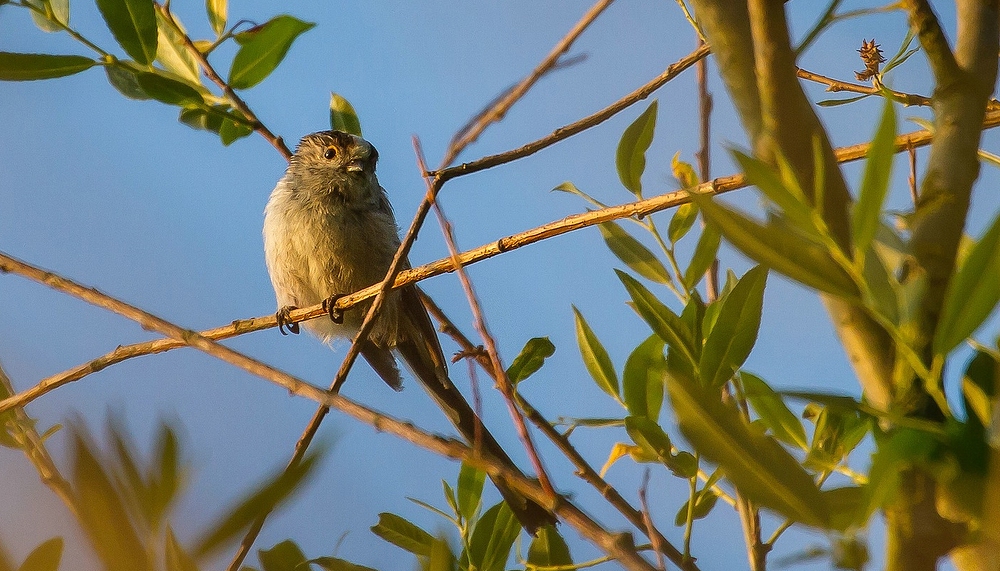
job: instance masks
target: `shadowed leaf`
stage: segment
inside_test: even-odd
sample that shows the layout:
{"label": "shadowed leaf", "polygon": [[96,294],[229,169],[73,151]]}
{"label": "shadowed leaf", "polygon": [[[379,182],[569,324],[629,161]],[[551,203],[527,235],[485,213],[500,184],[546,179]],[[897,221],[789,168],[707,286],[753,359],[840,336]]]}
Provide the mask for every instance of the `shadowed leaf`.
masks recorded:
{"label": "shadowed leaf", "polygon": [[544,566],[572,565],[573,561],[567,544],[554,526],[548,525],[538,530],[537,534],[530,544],[527,560],[529,565]]}
{"label": "shadowed leaf", "polygon": [[228,82],[233,89],[244,89],[249,88],[261,82],[280,64],[294,41],[299,35],[316,25],[288,15],[280,15],[262,25],[236,35],[236,40],[241,46],[233,61]]}
{"label": "shadowed leaf", "polygon": [[526,379],[540,369],[544,363],[545,359],[554,354],[555,347],[548,337],[537,337],[529,340],[524,346],[521,351],[508,368],[506,372],[509,379],[515,385]]}
{"label": "shadowed leaf", "polygon": [[58,55],[0,52],[0,81],[22,81],[48,79],[62,77],[78,73],[98,64],[95,60],[86,57],[73,55]]}
{"label": "shadowed leaf", "polygon": [[804,428],[798,417],[790,411],[781,398],[769,385],[760,378],[745,371],[741,371],[740,375],[746,397],[756,413],[774,435],[778,439],[788,444],[804,450],[809,447]]}
{"label": "shadowed leaf", "polygon": [[638,281],[621,271],[615,270],[633,301],[634,308],[660,338],[665,341],[668,346],[680,352],[693,364],[697,362],[693,341],[693,335],[681,318],[661,302]]}
{"label": "shadowed leaf", "polygon": [[118,42],[129,56],[141,64],[146,65],[150,64],[156,56],[158,36],[155,12],[152,0],[96,0],[97,5],[108,27]]}
{"label": "shadowed leaf", "polygon": [[432,535],[400,516],[390,513],[381,513],[377,524],[371,528],[372,532],[386,541],[418,556],[429,557],[434,539]]}
{"label": "shadowed leaf", "polygon": [[646,163],[645,154],[651,143],[655,127],[658,104],[655,99],[649,106],[624,132],[617,147],[616,158],[616,165],[620,180],[627,189],[638,197],[642,195],[641,177],[645,169]]}
{"label": "shadowed leaf", "polygon": [[513,544],[520,532],[521,527],[507,504],[502,501],[486,511],[477,523],[471,538],[468,552],[470,565],[481,571],[504,571]]}
{"label": "shadowed leaf", "polygon": [[291,540],[286,540],[277,544],[270,549],[266,550],[259,550],[258,554],[260,562],[264,571],[299,571],[306,562],[306,558],[300,547]]}
{"label": "shadowed leaf", "polygon": [[62,537],[54,537],[44,542],[38,546],[27,556],[17,571],[58,571],[64,544]]}

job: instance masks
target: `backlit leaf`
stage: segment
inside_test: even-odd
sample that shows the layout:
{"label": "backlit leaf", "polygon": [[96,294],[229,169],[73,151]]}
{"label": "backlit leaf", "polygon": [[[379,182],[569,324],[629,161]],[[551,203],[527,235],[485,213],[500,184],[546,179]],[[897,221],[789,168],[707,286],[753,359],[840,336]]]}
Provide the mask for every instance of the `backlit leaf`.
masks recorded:
{"label": "backlit leaf", "polygon": [[582,358],[588,371],[599,387],[605,392],[621,402],[619,391],[619,384],[616,371],[605,348],[577,308],[573,307],[576,326],[576,335]]}
{"label": "backlit leaf", "polygon": [[692,365],[697,362],[693,340],[693,334],[682,320],[647,289],[633,277],[619,270],[615,270],[632,299],[635,309],[659,337],[669,346],[680,352]]}
{"label": "backlit leaf", "polygon": [[623,185],[637,197],[641,197],[642,191],[641,177],[645,169],[646,163],[645,154],[651,143],[655,127],[658,104],[655,99],[649,106],[624,132],[620,140],[616,154],[616,164],[619,177]]}
{"label": "backlit leaf", "polygon": [[330,110],[330,119],[331,129],[346,132],[358,136],[362,136],[362,132],[359,118],[355,110],[348,100],[336,93],[331,93]]}
{"label": "backlit leaf", "polygon": [[881,119],[867,154],[864,173],[858,200],[853,207],[851,227],[856,259],[862,259],[878,229],[883,205],[888,192],[893,159],[895,152],[896,117],[893,102],[887,98]]}
{"label": "backlit leaf", "polygon": [[615,222],[610,222],[599,225],[600,232],[610,250],[631,269],[645,278],[658,283],[665,284],[671,281],[669,273],[660,261],[649,249],[623,229]]}
{"label": "backlit leaf", "polygon": [[655,421],[659,416],[665,389],[666,365],[664,354],[664,342],[656,335],[652,335],[632,351],[625,364],[622,382],[624,400],[630,415],[647,417]]}
{"label": "backlit leaf", "polygon": [[470,564],[480,571],[504,571],[513,544],[520,532],[521,526],[506,502],[501,501],[487,510],[478,521],[471,537],[468,556]]}
{"label": "backlit leaf", "polygon": [[787,518],[816,527],[824,527],[829,520],[828,509],[818,488],[812,479],[789,453],[772,439],[751,429],[742,419],[738,411],[722,403],[719,391],[702,385],[671,366],[667,387],[681,430],[697,451],[720,466],[739,491],[755,502],[774,510]]}
{"label": "backlit leaf", "polygon": [[206,0],[206,8],[210,25],[218,38],[224,33],[227,21],[228,4],[228,0]]}
{"label": "backlit leaf", "polygon": [[788,409],[781,397],[765,382],[757,376],[742,370],[740,375],[746,397],[753,409],[778,440],[804,450],[809,447],[804,428],[799,418]]}
{"label": "backlit leaf", "polygon": [[729,380],[746,359],[756,341],[761,318],[764,291],[767,275],[767,269],[761,266],[755,266],[742,277],[725,300],[714,325],[706,339],[699,365],[699,370],[702,382],[708,386],[720,386]]}
{"label": "backlit leaf", "polygon": [[[158,33],[156,60],[162,64],[166,69],[191,83],[200,84],[200,78],[198,65],[194,57],[184,44],[182,32],[178,31],[160,12],[156,13]],[[180,25],[179,21],[174,16],[176,24]]]}

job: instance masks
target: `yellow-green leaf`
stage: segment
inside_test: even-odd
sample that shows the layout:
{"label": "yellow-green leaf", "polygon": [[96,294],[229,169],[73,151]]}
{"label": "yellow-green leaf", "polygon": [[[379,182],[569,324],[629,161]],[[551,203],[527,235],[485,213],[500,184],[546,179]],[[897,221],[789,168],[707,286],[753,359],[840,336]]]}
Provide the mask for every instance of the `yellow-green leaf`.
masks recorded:
{"label": "yellow-green leaf", "polygon": [[767,269],[761,266],[755,266],[744,275],[725,299],[714,325],[706,339],[699,363],[699,372],[703,383],[707,386],[720,386],[729,380],[746,359],[756,341],[761,318],[764,291],[767,275]]}
{"label": "yellow-green leaf", "polygon": [[857,259],[863,260],[864,253],[871,243],[879,226],[882,208],[888,192],[893,159],[895,151],[896,116],[892,100],[887,97],[880,122],[868,151],[864,173],[857,203],[853,206],[852,221],[852,235]]}
{"label": "yellow-green leaf", "polygon": [[623,262],[631,269],[645,278],[658,283],[665,284],[671,281],[670,275],[660,260],[645,246],[622,228],[615,221],[599,224],[599,229],[604,240],[609,249]]}
{"label": "yellow-green leaf", "polygon": [[346,132],[358,136],[362,136],[362,132],[359,118],[355,110],[348,100],[336,93],[331,93],[330,110],[330,119],[331,129]]}
{"label": "yellow-green leaf", "polygon": [[576,335],[582,358],[588,371],[599,387],[605,392],[620,402],[619,384],[616,372],[609,356],[605,348],[577,308],[573,306],[576,328]]}
{"label": "yellow-green leaf", "polygon": [[616,165],[620,180],[625,187],[639,198],[642,194],[641,177],[645,169],[646,163],[645,154],[651,143],[654,132],[658,105],[655,99],[644,112],[626,129],[621,138],[616,153]]}
{"label": "yellow-green leaf", "polygon": [[227,21],[228,5],[228,0],[206,0],[206,8],[210,25],[218,38],[224,33]]}

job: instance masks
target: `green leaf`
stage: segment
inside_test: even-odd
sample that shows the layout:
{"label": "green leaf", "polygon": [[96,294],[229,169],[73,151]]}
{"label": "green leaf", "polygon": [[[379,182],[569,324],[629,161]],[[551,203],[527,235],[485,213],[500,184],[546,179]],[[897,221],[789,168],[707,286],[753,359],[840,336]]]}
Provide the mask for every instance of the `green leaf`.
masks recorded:
{"label": "green leaf", "polygon": [[646,163],[645,154],[651,143],[655,127],[658,103],[655,99],[649,106],[624,132],[617,147],[616,158],[616,164],[619,177],[623,185],[636,196],[641,198],[642,192],[641,177],[645,169]]}
{"label": "green leaf", "polygon": [[680,153],[678,150],[671,159],[671,167],[672,173],[682,188],[688,188],[696,186],[701,182],[692,165],[689,163],[680,160]]}
{"label": "green leaf", "polygon": [[[696,493],[693,514],[693,520],[704,518],[709,514],[716,504],[718,497],[715,492],[707,487]],[[684,526],[687,522],[690,499],[681,506],[676,514],[674,522],[676,526]]]}
{"label": "green leaf", "polygon": [[653,331],[671,347],[680,352],[692,365],[697,363],[693,341],[693,334],[681,319],[634,278],[616,269],[616,273],[628,292],[633,301],[634,307],[638,314],[649,324]]}
{"label": "green leaf", "polygon": [[852,103],[871,96],[871,94],[865,94],[859,96],[844,98],[820,100],[816,104],[822,107],[832,107]]}
{"label": "green leaf", "polygon": [[429,557],[434,539],[432,535],[400,516],[390,513],[381,513],[377,524],[371,527],[371,531],[382,539],[418,556]]}
{"label": "green leaf", "polygon": [[767,383],[757,376],[742,370],[740,375],[746,397],[756,413],[777,439],[790,445],[806,450],[810,447],[802,424],[798,417],[789,410],[779,394],[774,391]]}
{"label": "green leaf", "polygon": [[755,266],[746,273],[726,298],[714,326],[705,341],[699,365],[701,380],[706,386],[718,387],[726,383],[745,361],[756,341],[760,324],[767,273],[767,269],[762,266]]}
{"label": "green leaf", "polygon": [[[319,566],[326,571],[378,571],[372,568],[350,562],[340,558],[325,556],[327,557],[320,557],[308,560],[308,564],[314,564]],[[305,567],[299,571],[308,571]]]}
{"label": "green leaf", "polygon": [[675,244],[687,234],[697,219],[698,209],[696,204],[689,202],[677,208],[672,217],[668,227],[668,238],[672,244]]}
{"label": "green leaf", "polygon": [[306,456],[296,465],[281,471],[271,477],[262,485],[226,513],[202,535],[193,551],[197,556],[202,556],[212,551],[241,532],[262,513],[273,510],[300,488],[300,484],[313,472],[324,452],[321,448],[320,450]]}
{"label": "green leaf", "polygon": [[206,0],[206,8],[209,22],[217,37],[221,37],[225,30],[227,21],[228,5],[228,0]]}
{"label": "green leaf", "polygon": [[54,537],[44,542],[35,548],[26,558],[18,569],[18,571],[57,571],[59,566],[63,549],[63,539],[60,537]]}
{"label": "green leaf", "polygon": [[263,571],[299,571],[306,562],[306,558],[300,547],[291,540],[286,540],[277,544],[270,549],[266,550],[258,550],[259,558]]}
{"label": "green leaf", "polygon": [[145,72],[140,69],[132,62],[115,61],[111,64],[104,66],[109,83],[124,96],[130,99],[137,100],[148,100],[152,98],[145,93],[139,85],[138,80],[138,74]]}
{"label": "green leaf", "polygon": [[97,5],[109,29],[127,54],[142,65],[148,65],[153,62],[157,52],[157,26],[153,0],[96,0]]}
{"label": "green leaf", "polygon": [[474,517],[480,505],[486,475],[485,472],[463,462],[460,469],[457,485],[457,495],[458,511],[466,521],[471,521]]}
{"label": "green leaf", "polygon": [[[253,133],[253,128],[242,121],[237,121],[231,118],[222,119],[219,130],[220,139],[224,146],[228,146],[237,140],[248,136]],[[234,110],[230,112],[230,115],[240,113]]]}
{"label": "green leaf", "polygon": [[242,45],[233,60],[228,82],[233,89],[247,89],[261,82],[280,64],[296,38],[301,34],[315,26],[315,24],[303,21],[288,15],[280,15],[262,25],[238,34],[235,39]]}
{"label": "green leaf", "polygon": [[632,270],[649,280],[663,284],[670,283],[671,279],[669,273],[660,261],[649,249],[622,228],[615,221],[599,224],[600,231],[604,240],[611,251]]}
{"label": "green leaf", "polygon": [[626,407],[631,415],[646,417],[654,421],[658,419],[664,395],[664,383],[666,376],[666,361],[664,355],[664,341],[654,334],[635,348],[626,361],[623,374],[623,394]]}
{"label": "green leaf", "polygon": [[137,85],[141,90],[152,98],[164,103],[181,106],[194,105],[202,105],[204,100],[200,92],[191,85],[158,73],[146,72],[136,74]]}
{"label": "green leaf", "polygon": [[153,489],[152,502],[155,508],[154,513],[157,517],[156,522],[165,514],[176,498],[180,487],[183,476],[180,464],[180,451],[176,433],[167,423],[161,423],[155,448],[155,463],[153,467],[153,472],[157,478]]}
{"label": "green leaf", "polygon": [[755,502],[772,509],[792,520],[816,527],[824,527],[829,520],[828,509],[818,488],[812,479],[789,453],[772,439],[751,429],[742,419],[738,411],[723,404],[718,389],[706,388],[671,366],[667,387],[681,430],[697,451],[720,466],[739,491]]}
{"label": "green leaf", "polygon": [[[158,34],[156,58],[165,68],[187,82],[200,85],[200,78],[198,65],[194,57],[184,44],[183,27],[180,32],[158,11],[156,15]],[[176,15],[172,15],[178,27],[181,25]]]}
{"label": "green leaf", "polygon": [[34,6],[43,11],[44,15],[34,10],[30,11],[33,20],[37,27],[43,31],[48,32],[57,32],[62,31],[69,24],[69,0],[27,0],[27,4]]}
{"label": "green leaf", "polygon": [[625,418],[626,430],[632,440],[648,454],[661,460],[670,458],[672,445],[669,437],[658,423],[644,416],[629,416]]}
{"label": "green leaf", "polygon": [[98,64],[95,60],[81,56],[0,52],[0,81],[22,81],[48,79],[62,77],[78,73]]}
{"label": "green leaf", "polygon": [[718,250],[722,238],[715,226],[706,226],[699,237],[695,250],[690,263],[684,274],[684,285],[690,291],[695,288],[716,259]]}
{"label": "green leaf", "polygon": [[867,517],[862,518],[862,506],[864,498],[864,489],[856,486],[848,486],[821,491],[831,511],[830,528],[841,532],[864,525]]}
{"label": "green leaf", "polygon": [[331,93],[330,110],[330,119],[331,129],[346,132],[361,137],[362,131],[359,118],[355,110],[348,100],[336,93]]}
{"label": "green leaf", "polygon": [[177,540],[171,528],[168,526],[166,530],[165,555],[166,567],[166,571],[198,571],[197,563],[191,555],[187,553]]}
{"label": "green leaf", "polygon": [[952,278],[946,293],[941,315],[933,342],[934,354],[945,355],[973,333],[987,318],[1000,300],[1000,217],[999,213],[984,234],[972,248],[965,260]]}
{"label": "green leaf", "polygon": [[898,492],[902,474],[907,467],[925,462],[939,449],[939,444],[935,436],[921,431],[903,428],[894,431],[886,437],[876,438],[877,449],[872,458],[868,484],[864,487],[863,498],[860,511],[860,520],[865,521],[879,508],[892,502]]}
{"label": "green leaf", "polygon": [[137,534],[120,495],[103,467],[104,462],[99,459],[78,430],[74,435],[74,458],[72,474],[79,520],[99,558],[108,569],[128,569],[138,571],[150,570],[150,565],[144,547]]}
{"label": "green leaf", "polygon": [[588,371],[599,387],[605,392],[620,402],[619,385],[616,371],[605,348],[577,308],[573,306],[576,328],[576,335],[582,358]]}
{"label": "green leaf", "polygon": [[554,354],[555,347],[548,337],[537,337],[529,340],[524,346],[521,351],[508,368],[506,372],[509,379],[515,385],[526,379],[539,370],[544,363],[545,359]]}
{"label": "green leaf", "polygon": [[734,150],[732,154],[751,183],[755,185],[780,211],[796,228],[810,236],[819,235],[814,219],[814,210],[812,205],[806,198],[787,161],[779,160],[779,164],[784,168],[777,169],[755,158]]}
{"label": "green leaf", "polygon": [[479,571],[504,571],[513,544],[520,532],[521,527],[507,504],[502,501],[486,511],[477,523],[471,537],[469,548],[469,564]]}
{"label": "green leaf", "polygon": [[858,297],[858,290],[851,278],[834,260],[827,250],[780,226],[771,224],[764,226],[743,214],[709,198],[694,194],[691,198],[699,204],[703,214],[710,223],[716,225],[723,235],[736,247],[749,257],[807,286],[844,298],[850,299]]}
{"label": "green leaf", "polygon": [[993,397],[1000,390],[1000,386],[997,382],[1000,377],[1000,364],[990,354],[979,350],[967,365],[962,381],[963,402],[965,411],[970,423],[978,421],[980,426],[989,427],[993,422]]}
{"label": "green leaf", "polygon": [[852,235],[855,251],[855,259],[863,260],[864,254],[870,245],[880,224],[880,217],[890,183],[890,178],[895,150],[896,118],[893,101],[886,99],[882,115],[867,155],[864,173],[857,203],[853,206],[852,219]]}
{"label": "green leaf", "polygon": [[555,566],[572,565],[573,561],[567,544],[554,526],[547,525],[539,529],[529,548],[527,560],[528,566]]}

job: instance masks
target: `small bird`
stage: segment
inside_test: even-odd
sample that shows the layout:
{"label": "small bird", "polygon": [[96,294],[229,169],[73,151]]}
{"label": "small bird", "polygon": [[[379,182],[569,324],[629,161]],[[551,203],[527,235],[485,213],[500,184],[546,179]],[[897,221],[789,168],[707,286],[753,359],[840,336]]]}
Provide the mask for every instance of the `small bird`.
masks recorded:
{"label": "small bird", "polygon": [[[323,302],[331,316],[304,322],[305,327],[327,343],[337,338],[354,338],[371,303],[361,304],[341,313],[333,308],[337,298],[382,281],[399,246],[398,228],[385,190],[379,184],[375,171],[379,153],[368,141],[342,131],[322,131],[305,136],[298,145],[286,171],[270,195],[264,214],[263,238],[266,261],[279,308],[276,314],[280,331],[299,332],[298,324],[287,323],[290,310]],[[394,354],[398,354],[468,442],[516,470],[515,466],[449,378],[446,361],[436,333],[414,285],[389,292],[367,339],[361,342],[360,353],[385,383],[395,390],[402,390],[402,380]],[[552,514],[495,478],[494,483],[524,528],[531,533],[555,520]]]}

